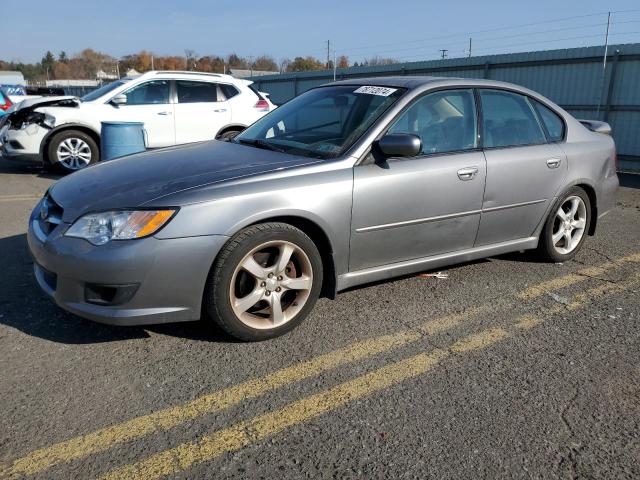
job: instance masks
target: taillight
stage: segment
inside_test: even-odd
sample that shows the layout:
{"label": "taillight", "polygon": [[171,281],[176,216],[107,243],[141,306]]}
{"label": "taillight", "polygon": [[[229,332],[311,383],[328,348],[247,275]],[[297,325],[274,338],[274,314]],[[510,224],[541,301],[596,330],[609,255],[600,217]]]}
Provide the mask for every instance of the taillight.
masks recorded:
{"label": "taillight", "polygon": [[269,109],[269,104],[266,99],[261,99],[254,105],[254,109],[255,108],[262,111],[268,111]]}
{"label": "taillight", "polygon": [[12,103],[8,97],[3,96],[4,101],[5,102],[0,104],[0,109],[4,111],[8,110],[13,104]]}

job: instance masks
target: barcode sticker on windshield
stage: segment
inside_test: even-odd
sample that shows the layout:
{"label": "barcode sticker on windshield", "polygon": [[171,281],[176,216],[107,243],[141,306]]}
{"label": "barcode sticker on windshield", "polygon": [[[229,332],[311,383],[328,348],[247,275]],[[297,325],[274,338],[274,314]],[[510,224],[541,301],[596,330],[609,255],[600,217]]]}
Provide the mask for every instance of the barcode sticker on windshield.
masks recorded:
{"label": "barcode sticker on windshield", "polygon": [[357,89],[353,92],[356,93],[383,96],[388,96],[395,92],[398,89],[385,87],[375,86],[362,86]]}

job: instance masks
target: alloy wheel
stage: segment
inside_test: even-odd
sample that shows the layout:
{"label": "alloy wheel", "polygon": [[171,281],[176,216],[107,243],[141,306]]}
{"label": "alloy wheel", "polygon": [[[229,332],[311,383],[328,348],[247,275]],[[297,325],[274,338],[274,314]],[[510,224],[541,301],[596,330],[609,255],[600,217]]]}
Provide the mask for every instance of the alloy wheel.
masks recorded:
{"label": "alloy wheel", "polygon": [[90,146],[80,138],[72,137],[61,141],[56,151],[57,159],[64,167],[70,170],[77,170],[86,167],[91,162],[92,156],[92,152]]}
{"label": "alloy wheel", "polygon": [[257,329],[271,329],[281,326],[290,321],[301,311],[309,298],[313,284],[313,272],[311,262],[306,253],[296,244],[286,241],[269,241],[254,248],[239,262],[234,271],[230,286],[230,300],[232,309],[239,320],[249,327]]}
{"label": "alloy wheel", "polygon": [[587,213],[586,206],[582,198],[578,196],[569,196],[561,205],[558,209],[555,217],[552,232],[552,243],[555,250],[560,254],[565,255],[575,250],[580,243],[585,231],[587,220]]}

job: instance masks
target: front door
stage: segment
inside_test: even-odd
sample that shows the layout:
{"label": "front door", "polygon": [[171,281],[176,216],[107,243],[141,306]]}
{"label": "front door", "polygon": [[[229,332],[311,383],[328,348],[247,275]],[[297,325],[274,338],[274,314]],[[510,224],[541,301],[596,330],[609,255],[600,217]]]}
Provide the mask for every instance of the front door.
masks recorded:
{"label": "front door", "polygon": [[[487,163],[487,177],[482,216],[477,241],[478,246],[531,237],[558,191],[564,183],[568,167],[565,153],[556,142],[563,136],[563,122],[557,118],[554,126],[552,117],[537,116],[535,108],[541,109],[546,107],[533,107],[535,101],[523,95],[507,91],[485,89],[480,91],[482,106],[485,154]],[[555,115],[551,111],[546,115]]]}
{"label": "front door", "polygon": [[176,118],[176,143],[181,144],[214,139],[220,129],[231,122],[231,107],[230,102],[226,100],[217,83],[200,81],[176,80],[177,102],[175,106]]}
{"label": "front door", "polygon": [[175,144],[174,118],[174,106],[170,101],[170,80],[153,80],[136,86],[125,92],[127,102],[115,108],[109,108],[108,120],[123,121],[132,121],[143,122],[146,134],[147,148],[153,148],[171,146]]}
{"label": "front door", "polygon": [[474,96],[472,89],[456,89],[427,94],[413,102],[389,129],[388,133],[406,133],[418,135],[422,141],[422,152],[415,158],[391,158],[384,162],[363,164],[354,168],[354,181],[350,263],[350,271],[465,249],[473,246],[479,225],[486,174],[485,159],[477,144],[478,139]]}

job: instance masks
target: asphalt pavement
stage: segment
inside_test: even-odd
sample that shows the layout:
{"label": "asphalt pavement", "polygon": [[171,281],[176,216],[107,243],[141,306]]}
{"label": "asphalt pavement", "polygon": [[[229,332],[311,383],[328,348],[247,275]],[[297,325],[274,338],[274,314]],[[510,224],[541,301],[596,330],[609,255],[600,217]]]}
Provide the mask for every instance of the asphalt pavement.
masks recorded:
{"label": "asphalt pavement", "polygon": [[[511,254],[443,269],[447,279],[417,275],[354,289],[339,295],[335,301],[321,300],[309,319],[285,337],[256,344],[237,343],[204,322],[135,328],[109,327],[78,318],[59,309],[35,285],[25,235],[28,213],[55,177],[37,168],[0,163],[0,478],[64,479],[69,478],[266,478],[433,479],[494,478],[640,478],[640,188],[621,188],[616,209],[601,220],[596,237],[590,237],[575,260],[562,264],[541,263],[531,254]],[[623,184],[638,186],[637,177],[629,176]]]}

